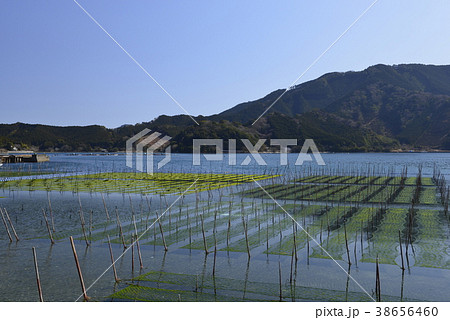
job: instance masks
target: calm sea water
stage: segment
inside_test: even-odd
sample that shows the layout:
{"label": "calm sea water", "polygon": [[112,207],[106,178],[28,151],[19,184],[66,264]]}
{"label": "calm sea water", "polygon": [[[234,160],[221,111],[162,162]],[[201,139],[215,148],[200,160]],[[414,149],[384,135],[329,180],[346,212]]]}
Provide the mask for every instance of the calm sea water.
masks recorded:
{"label": "calm sea water", "polygon": [[[210,161],[201,156],[201,165],[193,165],[193,156],[189,154],[172,154],[170,162],[158,170],[155,165],[165,157],[161,155],[154,155],[154,172],[186,172],[239,173],[261,173],[284,172],[288,173],[331,172],[337,174],[354,174],[358,173],[389,174],[400,175],[403,169],[407,166],[408,175],[415,176],[421,166],[423,176],[432,176],[435,166],[449,181],[450,177],[450,153],[338,153],[334,154],[321,154],[326,166],[320,166],[314,161],[306,161],[301,165],[294,165],[299,154],[287,154],[287,165],[281,165],[280,154],[260,154],[265,163],[261,166],[250,156],[246,154],[236,154],[236,165],[231,165],[227,154],[223,155],[223,159],[218,161]],[[134,169],[126,166],[125,154],[108,155],[94,154],[79,154],[75,155],[63,154],[50,154],[51,161],[47,163],[31,164],[15,164],[4,166],[2,170],[16,170],[21,168],[25,170],[29,169],[34,170],[68,172],[111,172],[133,171]],[[240,165],[248,156],[252,161],[247,165]]]}
{"label": "calm sea water", "polygon": [[[74,301],[80,296],[80,288],[69,242],[65,240],[58,241],[55,245],[51,245],[46,237],[46,228],[42,218],[41,209],[47,206],[49,195],[45,192],[0,191],[0,206],[8,208],[21,240],[10,244],[2,227],[0,231],[0,301],[34,301],[38,300],[31,251],[33,245],[37,249],[45,301]],[[222,161],[207,161],[204,157],[200,166],[192,166],[192,154],[173,154],[170,162],[162,168],[161,172],[238,173],[259,174],[264,173],[307,174],[311,173],[340,174],[390,174],[399,175],[407,168],[409,177],[416,175],[421,167],[423,176],[431,177],[437,167],[450,183],[450,153],[412,153],[392,154],[370,153],[366,154],[322,154],[326,166],[319,166],[313,161],[300,166],[295,166],[296,154],[288,154],[288,165],[280,166],[280,154],[261,154],[267,165],[259,165],[253,160],[247,165],[229,166],[227,154]],[[403,288],[398,266],[382,265],[383,293],[395,296],[403,294],[406,298],[424,300],[450,300],[447,284],[442,278],[450,279],[450,270],[419,268],[405,275]],[[49,163],[4,165],[0,171],[30,171],[79,173],[134,171],[126,166],[125,155],[51,154]],[[231,253],[220,252],[217,257],[218,276],[245,279],[252,281],[278,281],[278,262],[282,261],[283,277],[289,276],[290,257],[254,256],[249,267],[246,253]],[[143,246],[142,251],[145,268],[142,272],[161,270],[178,273],[199,274],[211,271],[213,261],[212,254],[205,258],[202,251],[173,250],[165,254],[160,246]],[[87,213],[91,209],[94,224],[105,220],[102,198],[95,194],[79,194],[54,192],[50,194],[57,230],[70,230],[79,227],[78,209],[80,200]],[[88,294],[101,300],[114,291],[111,270],[94,283],[110,264],[108,247],[103,243],[97,243],[87,247],[79,239],[76,243],[87,286],[93,285]],[[355,283],[348,284],[348,277],[329,259],[311,259],[309,266],[303,261],[298,281],[301,285],[341,291],[361,291]],[[105,199],[110,208],[117,208],[121,215],[128,214],[131,200],[136,211],[143,203],[142,196],[136,195],[108,194]],[[374,283],[373,265],[369,263],[362,263],[351,273],[363,287],[372,288]],[[130,258],[124,257],[117,266],[119,275],[123,280],[139,275],[139,270],[131,274]],[[113,245],[114,256],[119,256],[123,251],[121,245]],[[236,163],[241,164],[247,154],[238,154]],[[164,156],[158,155],[155,158],[155,164]],[[154,196],[155,203],[161,200]]]}

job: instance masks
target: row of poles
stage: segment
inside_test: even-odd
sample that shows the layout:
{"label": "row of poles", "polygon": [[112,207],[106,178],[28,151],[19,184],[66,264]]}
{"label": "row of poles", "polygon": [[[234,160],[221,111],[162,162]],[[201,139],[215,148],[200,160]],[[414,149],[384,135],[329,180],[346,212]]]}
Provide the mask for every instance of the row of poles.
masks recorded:
{"label": "row of poles", "polygon": [[[18,242],[19,238],[6,208],[0,208],[3,223],[7,232],[7,233],[11,243],[13,239],[9,228]],[[47,217],[46,210],[42,210],[48,233],[52,244],[56,243],[55,242],[51,231],[55,232],[55,228],[51,205],[50,198],[48,198],[49,206],[50,222]],[[83,278],[77,255],[75,246],[72,237],[70,237],[70,241],[82,288],[84,300],[86,301],[90,298],[86,294]],[[143,266],[137,234],[136,222],[133,214],[133,222],[136,233],[136,236],[131,236],[132,250],[132,267],[134,270],[134,244],[136,243],[139,256],[141,270]],[[32,248],[40,301],[43,301],[42,290],[41,286],[37,261],[36,248]],[[379,274],[378,257],[376,263],[376,288],[377,300],[381,299]],[[108,235],[108,243],[114,276],[116,282],[120,280],[117,275],[115,267],[115,262],[111,246],[110,240]],[[84,227],[85,225],[82,207],[80,201],[80,219],[83,232],[87,247],[89,244]],[[245,238],[247,245],[247,252],[250,259],[250,252],[248,244],[247,226],[245,221],[243,218],[244,232]],[[402,266],[402,270],[405,270],[402,247],[401,235],[399,230],[399,238]],[[213,273],[215,276],[215,271],[217,247],[216,241],[214,244],[214,262]],[[102,196],[103,203],[108,222],[110,219],[109,213],[103,195]],[[349,251],[347,241],[347,235],[345,231],[345,240],[349,264],[350,264]],[[203,239],[205,239],[203,224],[203,217],[201,214]],[[420,180],[421,175],[419,170],[418,189],[421,185]],[[162,225],[157,215],[160,229],[162,229]],[[121,230],[120,221],[117,216],[117,222]],[[406,172],[402,172],[402,178],[406,176]],[[406,241],[406,249],[408,252],[408,241]],[[207,248],[205,244],[205,253],[208,254]],[[297,253],[295,249],[295,257],[297,262]],[[161,232],[164,243],[164,237],[162,230]],[[164,244],[166,252],[168,247]],[[406,258],[408,261],[408,253],[406,253]],[[126,248],[125,242],[123,241],[124,248]],[[294,233],[294,244],[295,242],[295,231]],[[344,225],[344,232],[345,230],[345,223]],[[122,235],[122,241],[123,239],[123,232]]]}

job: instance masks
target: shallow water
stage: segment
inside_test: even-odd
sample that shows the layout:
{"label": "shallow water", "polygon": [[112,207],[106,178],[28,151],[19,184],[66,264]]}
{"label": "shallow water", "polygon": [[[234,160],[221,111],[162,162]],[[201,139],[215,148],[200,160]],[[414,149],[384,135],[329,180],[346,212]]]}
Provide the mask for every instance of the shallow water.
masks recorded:
{"label": "shallow water", "polygon": [[[97,300],[104,300],[116,290],[124,288],[128,282],[115,283],[111,269],[99,278],[110,265],[109,249],[104,240],[97,240],[87,247],[80,232],[80,201],[86,222],[98,226],[107,221],[102,196],[94,193],[51,192],[35,191],[31,192],[2,190],[0,194],[0,206],[7,208],[21,241],[10,243],[4,228],[0,225],[0,301],[38,301],[31,247],[36,247],[44,299],[48,301],[76,301],[82,293],[68,237],[72,235],[77,239],[75,243],[89,296]],[[411,153],[407,154],[323,154],[327,170],[333,174],[353,174],[367,172],[369,167],[378,174],[400,174],[407,165],[409,177],[417,174],[419,165],[423,168],[422,175],[430,178],[436,165],[450,182],[450,154]],[[214,263],[214,252],[206,255],[203,250],[182,249],[173,244],[165,254],[163,246],[141,244],[144,269],[139,271],[139,261],[135,251],[134,272],[131,271],[131,250],[127,251],[116,263],[119,279],[130,279],[142,273],[157,271],[188,275],[211,276]],[[361,286],[357,284],[331,259],[307,258],[306,248],[298,252],[296,286],[321,289],[336,290],[345,296],[349,293],[364,293],[362,288],[372,295],[375,283],[375,266],[371,263],[359,263],[351,267],[350,274]],[[404,273],[402,290],[402,272],[398,265],[381,265],[381,278],[382,294],[393,300],[415,300],[450,301],[450,295],[446,285],[450,277],[450,270],[445,269],[413,267]],[[216,276],[248,282],[278,284],[279,261],[281,266],[283,290],[288,290],[290,284],[291,256],[266,254],[263,245],[254,250],[249,263],[246,252],[218,251],[216,258]],[[191,166],[192,156],[174,154],[170,163],[162,169],[166,172],[275,173],[293,174],[293,172],[320,173],[325,169],[311,163],[301,167],[292,166],[297,156],[289,155],[290,166],[279,167],[279,154],[262,154],[269,166],[229,166],[226,162],[206,162],[201,166]],[[125,156],[97,156],[83,155],[75,156],[54,154],[49,163],[3,166],[2,170],[28,170],[46,172],[88,173],[113,171],[119,172],[132,170],[125,166]],[[149,212],[147,198],[136,194],[106,194],[105,199],[111,219],[115,221],[115,207],[124,226],[131,221],[131,203],[137,218],[142,224]],[[58,240],[51,246],[42,212],[44,207],[49,215],[49,197]],[[155,211],[163,212],[178,196],[168,196],[166,200],[156,195],[150,196],[152,218]],[[239,190],[226,188],[213,193],[211,203],[218,203],[219,193],[223,195],[222,201],[232,200],[239,207],[239,197],[224,197]],[[183,198],[183,206],[195,209],[195,194]],[[113,241],[112,245],[115,258],[123,253],[122,243]],[[148,232],[149,240],[160,232],[156,223]],[[208,201],[208,192],[200,194],[201,201]],[[339,263],[345,271],[349,266],[341,259]],[[247,155],[237,155],[239,164]],[[173,211],[174,216],[178,209],[179,201]],[[167,238],[173,233],[167,229]],[[255,294],[254,299],[262,298]],[[300,296],[298,300],[306,299]]]}

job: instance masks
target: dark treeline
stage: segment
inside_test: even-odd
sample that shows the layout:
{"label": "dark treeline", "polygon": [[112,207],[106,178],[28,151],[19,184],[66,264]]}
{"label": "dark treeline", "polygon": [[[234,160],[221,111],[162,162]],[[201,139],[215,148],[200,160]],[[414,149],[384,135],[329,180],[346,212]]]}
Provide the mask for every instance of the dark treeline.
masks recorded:
{"label": "dark treeline", "polygon": [[[246,151],[239,139],[248,139],[254,143],[258,139],[285,138],[302,140],[312,138],[321,151],[338,152],[379,152],[397,150],[450,150],[450,66],[408,64],[394,66],[376,65],[359,72],[330,73],[292,88],[272,107],[268,113],[253,125],[253,121],[277,99],[284,90],[277,90],[261,99],[240,104],[219,114],[194,117],[201,125],[196,125],[187,115],[169,116],[162,115],[152,121],[110,129],[99,125],[61,127],[18,123],[12,124],[0,124],[0,149],[32,149],[38,151],[86,152],[95,151],[124,151],[126,140],[145,128],[171,136],[172,152],[192,152],[192,139],[198,138],[209,139],[219,138],[224,139],[224,148],[228,149],[228,139],[238,139],[237,151]],[[299,146],[292,151],[298,151],[303,142],[299,142]]]}

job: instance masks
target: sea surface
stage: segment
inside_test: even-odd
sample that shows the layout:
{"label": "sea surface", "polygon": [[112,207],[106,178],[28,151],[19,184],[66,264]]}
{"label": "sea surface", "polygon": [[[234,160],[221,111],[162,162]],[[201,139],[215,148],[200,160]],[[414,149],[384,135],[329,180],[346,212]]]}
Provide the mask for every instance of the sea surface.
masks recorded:
{"label": "sea surface", "polygon": [[[0,190],[0,207],[8,209],[21,240],[10,243],[2,225],[0,229],[0,301],[38,301],[31,247],[36,247],[45,301],[74,301],[80,298],[80,285],[69,241],[65,238],[51,245],[46,233],[46,227],[41,210],[48,207],[50,198],[57,231],[67,231],[67,238],[73,229],[79,227],[79,209],[81,204],[85,212],[90,212],[94,224],[104,222],[104,207],[101,195],[88,193],[23,191]],[[281,154],[260,154],[266,165],[259,164],[249,154],[236,154],[236,165],[230,165],[229,155],[224,155],[222,160],[209,161],[202,154],[201,165],[193,165],[192,154],[172,154],[171,159],[164,167],[157,169],[157,165],[165,155],[154,155],[154,172],[268,174],[281,174],[287,176],[317,174],[350,175],[400,175],[406,172],[408,176],[416,176],[420,170],[424,177],[432,177],[438,170],[450,184],[450,153],[323,153],[322,157],[326,165],[319,166],[313,157],[301,165],[295,165],[298,154],[287,154],[287,165],[281,165]],[[217,263],[219,276],[257,282],[278,282],[278,269],[281,264],[284,282],[289,281],[290,256],[257,255],[248,263],[247,253],[219,251],[216,263],[211,254],[206,256],[200,251],[191,251],[179,249],[165,252],[161,246],[141,246],[144,270],[137,267],[131,272],[130,251],[125,254],[116,264],[120,279],[129,279],[142,273],[158,270],[168,272],[200,275],[211,272],[213,264]],[[382,278],[383,294],[413,300],[450,301],[448,286],[450,279],[450,270],[423,268],[415,268],[401,277],[398,266],[382,265]],[[370,294],[375,282],[373,264],[362,263],[352,270],[352,275],[360,284],[353,283],[335,262],[327,259],[300,259],[298,285],[342,292],[361,292],[362,285]],[[94,154],[86,153],[74,154],[52,153],[48,163],[10,164],[1,167],[0,171],[15,171],[62,174],[110,172],[133,172],[135,168],[126,167],[126,154]],[[81,238],[75,241],[89,296],[101,301],[107,298],[114,290],[123,288],[123,284],[115,285],[113,280],[108,247],[106,243],[95,243],[86,247]],[[116,208],[122,216],[130,210],[130,202],[137,212],[145,201],[141,195],[107,194],[105,200],[112,213]],[[114,257],[119,257],[123,252],[121,245],[116,242],[113,246]],[[160,206],[167,204],[157,195],[149,197]],[[242,165],[248,156],[251,160],[248,165]],[[194,201],[194,197],[187,197],[187,202]],[[177,199],[168,197],[167,203]]]}

